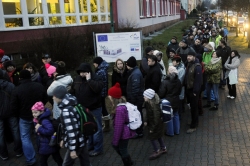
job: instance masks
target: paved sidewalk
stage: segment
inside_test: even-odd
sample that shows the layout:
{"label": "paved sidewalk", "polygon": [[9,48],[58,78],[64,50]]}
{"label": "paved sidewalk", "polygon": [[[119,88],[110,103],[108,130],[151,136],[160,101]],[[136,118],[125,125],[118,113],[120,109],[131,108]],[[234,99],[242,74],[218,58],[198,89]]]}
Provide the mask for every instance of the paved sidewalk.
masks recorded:
{"label": "paved sidewalk", "polygon": [[[148,160],[149,153],[152,153],[152,148],[150,143],[146,136],[142,139],[130,140],[129,147],[129,151],[134,161],[136,161],[136,166],[205,166],[209,165],[214,166],[250,166],[250,97],[250,55],[242,55],[241,60],[241,64],[239,68],[239,83],[237,86],[237,97],[235,100],[227,99],[227,90],[220,90],[220,105],[218,111],[211,111],[205,110],[204,115],[199,118],[200,123],[196,132],[192,134],[186,134],[185,132],[188,128],[187,124],[190,120],[190,115],[189,110],[182,114],[181,129],[180,135],[172,137],[164,136],[164,140],[167,146],[168,154],[162,155],[159,159],[151,161]],[[122,162],[119,156],[114,151],[111,146],[112,132],[104,134],[104,154],[91,159],[93,166],[122,166]],[[21,166],[25,164],[23,156],[19,159],[14,158],[13,145],[9,145],[10,154],[10,158],[7,162],[0,159],[0,166]],[[52,166],[56,165],[50,156],[49,165]],[[78,160],[75,165],[80,165]],[[64,154],[66,150],[62,150],[62,154]]]}

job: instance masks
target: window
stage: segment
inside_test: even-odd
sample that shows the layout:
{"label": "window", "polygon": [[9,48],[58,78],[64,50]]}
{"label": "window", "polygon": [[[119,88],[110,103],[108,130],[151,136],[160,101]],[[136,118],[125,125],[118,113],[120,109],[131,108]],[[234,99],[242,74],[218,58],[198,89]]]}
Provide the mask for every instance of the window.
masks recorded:
{"label": "window", "polygon": [[165,15],[168,15],[168,10],[169,12],[168,5],[169,7],[168,3],[170,3],[166,0],[165,1]]}
{"label": "window", "polygon": [[140,16],[144,16],[144,0],[139,0],[139,8]]}
{"label": "window", "polygon": [[152,16],[156,16],[155,2],[155,0],[151,0],[152,6]]}
{"label": "window", "polygon": [[151,16],[150,5],[150,4],[149,0],[146,0],[146,6],[147,16]]}

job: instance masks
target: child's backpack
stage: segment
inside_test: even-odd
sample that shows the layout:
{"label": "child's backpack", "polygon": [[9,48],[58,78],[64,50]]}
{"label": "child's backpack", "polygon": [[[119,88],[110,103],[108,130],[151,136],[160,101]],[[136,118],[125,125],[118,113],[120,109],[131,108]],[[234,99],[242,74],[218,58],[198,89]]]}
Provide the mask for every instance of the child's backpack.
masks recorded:
{"label": "child's backpack", "polygon": [[160,105],[162,112],[162,121],[165,123],[167,123],[172,120],[173,116],[173,110],[169,101],[165,99],[162,99]]}
{"label": "child's backpack", "polygon": [[81,133],[85,136],[90,136],[96,133],[98,129],[98,127],[96,121],[94,117],[88,109],[83,108],[81,104],[79,104],[75,106],[75,108],[77,111],[80,117],[80,122],[81,126],[80,127]]}
{"label": "child's backpack", "polygon": [[141,113],[138,111],[137,106],[134,105],[128,102],[123,104],[117,104],[120,105],[125,105],[127,108],[128,113],[129,121],[128,127],[132,130],[134,130],[138,129],[141,125],[142,124]]}

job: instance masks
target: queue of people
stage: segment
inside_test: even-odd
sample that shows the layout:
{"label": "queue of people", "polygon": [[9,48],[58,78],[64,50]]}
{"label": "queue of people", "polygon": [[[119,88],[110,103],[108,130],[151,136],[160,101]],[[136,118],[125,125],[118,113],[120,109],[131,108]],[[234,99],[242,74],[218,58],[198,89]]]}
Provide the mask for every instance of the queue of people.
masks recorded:
{"label": "queue of people", "polygon": [[[8,56],[4,55],[4,51],[0,49],[1,62],[0,77],[1,96],[0,107],[0,156],[3,161],[9,158],[7,145],[4,138],[4,133],[9,124],[13,138],[16,157],[25,156],[27,165],[35,165],[36,161],[36,151],[39,153],[39,165],[48,165],[47,160],[51,154],[58,166],[74,165],[75,158],[79,158],[81,166],[91,166],[89,158],[103,154],[104,131],[109,133],[112,125],[114,130],[112,144],[113,148],[121,158],[124,166],[130,166],[134,163],[128,149],[129,139],[142,138],[146,131],[154,152],[148,157],[151,161],[168,152],[163,138],[164,134],[171,137],[180,134],[180,125],[181,115],[185,108],[185,102],[190,107],[191,115],[191,123],[186,133],[190,134],[196,131],[199,124],[199,116],[203,115],[203,109],[207,108],[211,111],[219,110],[219,88],[223,89],[227,85],[229,92],[227,99],[236,99],[236,86],[238,78],[238,68],[240,64],[240,54],[235,50],[231,50],[222,36],[222,29],[218,29],[216,24],[212,24],[210,19],[205,19],[201,22],[197,20],[186,35],[177,43],[177,37],[173,36],[167,46],[166,54],[168,61],[164,63],[162,52],[149,47],[145,48],[145,54],[139,66],[136,59],[132,56],[125,61],[121,59],[116,60],[112,71],[111,82],[111,88],[108,87],[109,79],[108,71],[109,65],[103,58],[97,57],[93,60],[94,72],[90,63],[81,63],[76,71],[77,76],[74,78],[66,72],[66,63],[61,61],[53,62],[49,54],[42,54],[42,67],[38,70],[31,62],[25,63],[22,69],[18,69]],[[95,119],[98,131],[90,136],[86,136],[81,133],[81,127],[80,118],[75,107],[79,104],[88,109]],[[124,104],[128,102],[136,106],[141,116],[143,123],[134,131],[129,128],[128,108]],[[165,125],[162,121],[162,114],[160,104],[161,98],[170,101],[173,111],[173,119]],[[60,128],[61,136],[58,144],[51,146],[50,142]],[[33,145],[31,136],[34,129],[38,150]],[[68,148],[64,156],[59,155],[62,147]],[[51,110],[44,107],[48,102],[53,106]],[[202,105],[202,94],[206,94],[203,98],[207,100],[206,104]],[[168,63],[168,68],[164,65]],[[113,121],[113,125],[109,124]]]}

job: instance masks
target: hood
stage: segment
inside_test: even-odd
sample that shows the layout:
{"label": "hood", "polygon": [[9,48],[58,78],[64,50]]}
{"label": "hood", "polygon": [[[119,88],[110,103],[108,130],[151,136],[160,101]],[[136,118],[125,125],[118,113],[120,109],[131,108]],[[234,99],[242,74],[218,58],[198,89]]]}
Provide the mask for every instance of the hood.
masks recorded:
{"label": "hood", "polygon": [[86,72],[90,72],[91,73],[91,77],[93,72],[91,67],[89,63],[81,63],[77,70],[76,70],[79,75],[80,75],[81,70],[82,71]]}
{"label": "hood", "polygon": [[214,50],[212,45],[210,43],[206,45],[205,44],[205,49],[206,47],[209,51],[210,52]]}
{"label": "hood", "polygon": [[46,108],[43,114],[41,114],[38,118],[39,120],[47,118],[45,119],[49,119],[51,115],[50,109],[49,111],[47,108]]}
{"label": "hood", "polygon": [[100,69],[107,70],[108,70],[109,65],[104,59],[102,62],[98,67],[99,71]]}
{"label": "hood", "polygon": [[[123,73],[125,71],[126,67],[125,62],[121,59],[117,59],[114,65],[114,70],[118,73]],[[121,70],[120,71],[117,67],[117,61],[121,61],[123,64],[123,69]]]}
{"label": "hood", "polygon": [[4,88],[8,85],[8,81],[1,79],[0,80],[0,87],[1,91],[2,89],[6,89]]}
{"label": "hood", "polygon": [[57,81],[62,85],[68,86],[68,85],[72,84],[73,80],[71,76],[69,75],[59,75],[61,76],[57,76],[55,80]]}
{"label": "hood", "polygon": [[155,95],[153,99],[152,98],[153,102],[154,103],[159,104],[160,103],[160,99],[158,95],[158,94],[155,93]]}
{"label": "hood", "polygon": [[76,97],[70,94],[66,94],[61,103],[58,104],[59,109],[60,108],[64,108],[68,106],[76,106],[78,103]]}

